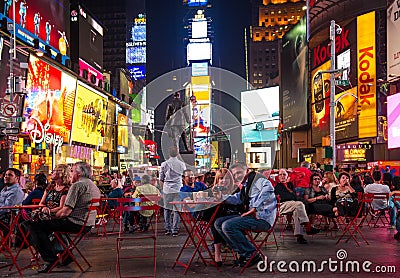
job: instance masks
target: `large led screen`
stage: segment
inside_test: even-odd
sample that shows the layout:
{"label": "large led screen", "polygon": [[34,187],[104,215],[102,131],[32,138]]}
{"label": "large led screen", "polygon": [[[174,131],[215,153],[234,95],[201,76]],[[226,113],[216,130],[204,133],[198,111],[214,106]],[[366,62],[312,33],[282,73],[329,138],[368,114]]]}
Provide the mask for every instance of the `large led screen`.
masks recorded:
{"label": "large led screen", "polygon": [[146,63],[146,25],[145,4],[145,0],[134,0],[131,4],[128,10],[127,15],[127,27],[129,31],[127,35],[126,48],[126,62],[128,65],[133,64],[142,64]]}
{"label": "large led screen", "polygon": [[79,27],[79,57],[87,62],[97,70],[102,71],[103,67],[103,27],[91,16],[88,13],[82,6],[79,6],[79,21],[78,19]]}
{"label": "large led screen", "polygon": [[131,79],[134,80],[138,80],[145,79],[146,77],[146,66],[144,65],[128,65],[127,68],[130,74]]}
{"label": "large led screen", "polygon": [[207,20],[205,19],[201,19],[203,20],[194,20],[192,23],[192,33],[191,37],[194,38],[206,38],[207,36]]}
{"label": "large led screen", "polygon": [[198,104],[192,107],[193,131],[194,131],[194,137],[204,137],[209,136],[210,126],[210,119],[211,113],[209,104]]}
{"label": "large led screen", "polygon": [[241,110],[242,132],[242,142],[255,142],[272,141],[277,140],[277,128],[279,124],[279,87],[278,86],[249,91],[245,91],[241,93]]}
{"label": "large led screen", "polygon": [[335,95],[335,124],[336,140],[347,139],[356,138],[358,134],[357,125],[357,89],[358,88],[354,87],[346,91],[342,92]]}
{"label": "large led screen", "polygon": [[311,107],[312,129],[312,144],[317,145],[322,143],[322,137],[329,136],[330,126],[330,109],[329,105],[330,99],[330,74],[320,74],[319,71],[325,71],[330,69],[330,61],[317,68],[312,72],[311,77]]}
{"label": "large led screen", "polygon": [[186,0],[186,1],[189,7],[190,6],[203,6],[207,5],[208,1],[209,0]]}
{"label": "large led screen", "polygon": [[104,126],[104,130],[103,145],[99,147],[101,151],[110,152],[111,152],[116,149],[116,146],[114,138],[115,138],[115,134],[116,126],[115,128],[116,116],[116,103],[111,101],[109,101],[107,106],[106,125]]}
{"label": "large led screen", "polygon": [[120,113],[119,112],[117,116],[118,130],[118,142],[117,149],[119,153],[127,153],[128,151],[128,134],[129,136],[128,129],[128,117],[125,115]]}
{"label": "large led screen", "polygon": [[400,76],[400,36],[397,34],[400,34],[400,2],[391,0],[394,2],[388,6],[387,13],[387,78],[390,79],[394,76]]}
{"label": "large led screen", "polygon": [[283,109],[282,114],[284,127],[288,128],[305,125],[308,121],[307,113],[308,65],[307,61],[308,57],[307,53],[308,51],[306,39],[306,22],[304,17],[294,28],[283,37],[282,64],[282,81]]}
{"label": "large led screen", "polygon": [[16,37],[34,47],[33,39],[38,38],[40,41],[40,48],[45,52],[45,45],[51,46],[55,52],[53,55],[53,59],[58,52],[64,55],[63,62],[65,62],[65,60],[69,54],[69,40],[70,32],[69,23],[70,13],[69,0],[15,0],[15,20],[13,17],[12,0],[0,0],[0,11],[11,20],[16,21]]}
{"label": "large led screen", "polygon": [[67,74],[32,55],[29,60],[29,68],[26,87],[27,91],[24,108],[24,114],[26,121],[21,125],[22,132],[29,134],[34,143],[39,143],[44,142],[57,146],[61,146],[63,142],[69,143],[72,125],[73,113],[76,90],[76,85],[77,79],[71,75]]}
{"label": "large led screen", "polygon": [[387,112],[388,118],[387,116],[388,122],[388,148],[391,149],[396,148],[400,148],[400,93],[397,93],[397,94],[390,96],[387,97]]}
{"label": "large led screen", "polygon": [[72,141],[75,142],[83,143],[95,146],[101,146],[103,143],[103,137],[101,132],[105,130],[107,111],[107,105],[108,101],[107,96],[104,95],[83,83],[78,82],[73,120],[72,136]]}
{"label": "large led screen", "polygon": [[209,42],[204,42],[200,43],[189,43],[187,46],[187,58],[188,62],[191,61],[211,60],[212,50],[212,44]]}
{"label": "large led screen", "polygon": [[146,42],[134,42],[132,43],[127,43],[126,50],[126,63],[129,64],[146,63]]}

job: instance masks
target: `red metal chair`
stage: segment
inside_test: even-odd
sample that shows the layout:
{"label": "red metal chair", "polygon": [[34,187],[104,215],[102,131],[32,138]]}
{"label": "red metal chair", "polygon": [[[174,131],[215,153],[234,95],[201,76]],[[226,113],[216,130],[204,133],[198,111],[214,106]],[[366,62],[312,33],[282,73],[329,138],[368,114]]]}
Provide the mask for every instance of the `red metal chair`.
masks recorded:
{"label": "red metal chair", "polygon": [[[153,260],[153,275],[139,276],[129,276],[132,277],[156,277],[156,253],[157,235],[158,231],[157,227],[158,217],[160,207],[158,204],[160,197],[158,196],[153,197],[148,196],[140,198],[118,198],[118,205],[116,209],[119,211],[120,218],[119,225],[119,233],[117,239],[117,248],[116,271],[117,275],[121,278],[121,269],[120,260],[125,259],[135,259],[143,258],[141,259],[152,258]],[[154,210],[155,221],[154,228],[152,233],[140,233],[133,235],[125,235],[123,227],[123,223],[122,219],[123,215],[123,212],[135,212],[144,211],[147,210]],[[137,255],[121,256],[122,242],[131,241],[142,240],[145,239],[151,239],[153,242],[153,254],[149,255],[143,254]]]}
{"label": "red metal chair", "polygon": [[347,236],[345,242],[347,243],[351,237],[359,247],[361,245],[355,236],[359,235],[364,241],[368,246],[369,244],[366,239],[360,229],[360,228],[365,221],[368,214],[363,213],[364,209],[364,205],[372,203],[373,198],[373,194],[364,193],[358,196],[358,205],[359,207],[355,216],[341,216],[337,218],[338,225],[342,230],[342,234],[339,238],[336,243],[337,244],[341,242]]}
{"label": "red metal chair", "polygon": [[[274,244],[277,250],[279,248],[277,242],[276,237],[274,231],[275,226],[279,218],[279,213],[280,203],[277,202],[276,209],[276,215],[274,223],[268,231],[250,230],[244,230],[244,232],[256,249],[256,250],[253,254],[248,260],[241,270],[240,274],[243,274],[253,258],[254,258],[256,254],[259,254],[263,256],[261,257],[266,257],[262,250],[263,245],[270,245]],[[273,235],[273,241],[268,241],[268,239],[271,234]]]}
{"label": "red metal chair", "polygon": [[[385,226],[390,224],[390,221],[385,213],[389,211],[389,208],[387,207],[383,209],[377,210],[376,211],[373,207],[373,201],[370,206],[372,218],[370,221],[370,223],[374,222],[372,227],[377,228],[375,227],[380,227],[378,224],[379,220],[383,224],[384,228]],[[378,200],[385,201],[385,199],[387,204],[388,204],[389,198],[389,193],[373,193],[373,200]]]}
{"label": "red metal chair", "polygon": [[[53,233],[55,237],[62,246],[64,250],[63,252],[59,254],[57,261],[51,267],[48,272],[49,274],[53,270],[55,266],[63,262],[67,258],[71,258],[75,263],[78,267],[82,273],[91,267],[90,263],[88,261],[82,253],[78,247],[78,245],[85,235],[87,231],[87,222],[91,214],[96,213],[102,199],[92,199],[91,203],[88,208],[87,216],[81,229],[76,233],[68,232],[64,232],[58,231]],[[78,262],[77,257],[72,253],[73,251],[77,252],[83,261],[88,267],[85,269],[83,269],[82,265]],[[63,238],[67,238],[67,243],[65,242]]]}

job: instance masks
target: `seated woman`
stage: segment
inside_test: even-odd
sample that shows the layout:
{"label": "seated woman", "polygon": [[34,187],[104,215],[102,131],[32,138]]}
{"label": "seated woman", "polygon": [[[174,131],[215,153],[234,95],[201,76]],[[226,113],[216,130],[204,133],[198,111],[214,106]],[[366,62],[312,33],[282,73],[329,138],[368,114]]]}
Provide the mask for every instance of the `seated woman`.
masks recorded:
{"label": "seated woman", "polygon": [[357,213],[358,205],[357,196],[355,191],[350,185],[350,175],[346,172],[340,172],[338,177],[339,181],[339,186],[332,188],[331,193],[331,204],[334,205],[334,210],[335,216],[353,216]]}
{"label": "seated woman", "polygon": [[330,202],[330,197],[327,190],[321,184],[321,177],[319,173],[313,173],[310,178],[310,184],[311,184],[310,188],[306,189],[305,193],[304,198],[308,205],[308,214],[314,214],[332,217],[334,216],[333,206]]}

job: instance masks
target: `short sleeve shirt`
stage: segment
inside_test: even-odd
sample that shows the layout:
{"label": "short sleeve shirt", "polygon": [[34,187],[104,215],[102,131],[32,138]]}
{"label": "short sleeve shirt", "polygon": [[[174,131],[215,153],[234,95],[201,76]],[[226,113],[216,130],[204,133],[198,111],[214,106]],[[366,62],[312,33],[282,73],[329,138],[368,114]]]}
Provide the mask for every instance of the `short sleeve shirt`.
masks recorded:
{"label": "short sleeve shirt", "polygon": [[[68,206],[72,208],[72,211],[68,217],[70,221],[78,225],[84,225],[89,209],[90,204],[92,199],[96,198],[100,198],[100,192],[97,186],[93,182],[93,181],[87,178],[81,178],[71,186],[66,197],[65,206]],[[96,212],[91,210],[91,213],[85,226],[92,226],[95,224]]]}

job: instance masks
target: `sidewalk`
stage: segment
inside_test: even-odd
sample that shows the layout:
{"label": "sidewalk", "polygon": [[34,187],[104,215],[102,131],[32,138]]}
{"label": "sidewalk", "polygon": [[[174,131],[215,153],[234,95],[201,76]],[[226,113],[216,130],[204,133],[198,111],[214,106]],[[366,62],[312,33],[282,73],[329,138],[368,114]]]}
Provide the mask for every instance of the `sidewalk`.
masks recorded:
{"label": "sidewalk", "polygon": [[[361,247],[357,247],[353,241],[336,245],[336,240],[323,232],[313,237],[307,236],[309,244],[305,245],[298,245],[290,232],[285,232],[284,242],[279,235],[279,230],[276,234],[279,246],[278,250],[273,246],[268,246],[267,257],[268,265],[274,260],[274,271],[258,272],[256,265],[246,271],[242,277],[262,277],[266,276],[283,277],[306,277],[310,276],[317,277],[323,275],[327,277],[373,277],[400,277],[400,242],[393,239],[395,231],[384,228],[375,228],[363,227],[362,230],[370,245],[361,242]],[[24,277],[97,277],[116,277],[115,271],[116,251],[116,236],[100,237],[94,235],[80,242],[80,248],[93,266],[86,273],[81,274],[73,262],[67,267],[57,267],[52,274],[40,274],[31,269],[23,271]],[[163,224],[159,223],[159,231],[157,255],[157,277],[183,277],[184,268],[177,266],[172,269],[175,259],[186,237],[181,231],[178,237],[167,236],[163,234]],[[221,267],[219,273],[214,266],[205,266],[199,261],[195,261],[185,277],[240,277],[240,269],[229,266]],[[122,262],[122,275],[151,275],[153,270],[150,259],[144,261],[134,260]],[[317,269],[323,267],[322,273],[317,271],[311,272],[304,271],[299,273],[290,270],[289,266],[295,267],[298,263],[301,272],[302,261],[314,261]],[[124,249],[129,252],[143,253],[152,251],[152,243],[142,240],[134,247]],[[11,272],[6,268],[0,270],[0,276],[19,277],[14,267]],[[29,262],[28,250],[24,250],[18,261],[22,263]],[[366,261],[371,261],[371,265],[366,264],[372,273],[367,273],[362,270],[362,264]],[[351,270],[352,263],[357,261],[360,267],[359,273]],[[277,271],[278,260],[283,268],[287,269],[287,273]],[[0,266],[9,261],[0,255]],[[375,271],[380,269],[384,270],[393,272],[382,274]],[[192,254],[186,251],[183,258],[187,258]],[[329,260],[331,260],[331,268],[329,268]],[[233,259],[227,258],[228,263]],[[346,265],[350,268],[347,272]],[[327,261],[324,265],[321,261]],[[307,268],[308,264],[302,264]],[[335,265],[337,270],[333,271]]]}

